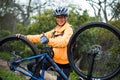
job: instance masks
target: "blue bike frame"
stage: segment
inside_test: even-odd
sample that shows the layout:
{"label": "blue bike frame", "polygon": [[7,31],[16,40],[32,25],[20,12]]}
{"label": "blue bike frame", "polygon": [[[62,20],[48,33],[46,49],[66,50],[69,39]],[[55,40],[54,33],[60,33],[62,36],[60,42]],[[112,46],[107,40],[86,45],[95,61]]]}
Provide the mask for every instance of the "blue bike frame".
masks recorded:
{"label": "blue bike frame", "polygon": [[[44,53],[40,54],[26,58],[15,61],[10,64],[12,66],[12,70],[15,71],[17,71],[29,77],[30,77],[35,80],[44,80],[44,71],[45,71],[43,67],[42,71],[43,72],[41,72],[39,77],[34,76],[33,73],[24,67],[19,65],[20,66],[16,66],[16,65],[28,60],[32,60],[32,59],[44,57],[41,59],[44,61],[48,60],[56,70],[64,80],[68,80],[67,76],[64,74],[64,73],[53,60],[47,53],[42,54]],[[44,65],[41,66],[44,67]]]}

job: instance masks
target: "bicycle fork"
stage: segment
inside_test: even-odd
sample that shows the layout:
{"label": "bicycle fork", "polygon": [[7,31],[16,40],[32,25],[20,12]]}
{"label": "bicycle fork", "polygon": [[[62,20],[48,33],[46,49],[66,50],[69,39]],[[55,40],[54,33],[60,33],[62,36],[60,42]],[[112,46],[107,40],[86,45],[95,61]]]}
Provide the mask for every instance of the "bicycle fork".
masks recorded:
{"label": "bicycle fork", "polygon": [[88,71],[87,80],[94,80],[94,78],[92,78],[92,74],[94,65],[95,58],[97,54],[101,54],[101,49],[103,48],[99,45],[93,45],[89,51],[88,52],[88,56],[90,59],[90,65],[88,69]]}

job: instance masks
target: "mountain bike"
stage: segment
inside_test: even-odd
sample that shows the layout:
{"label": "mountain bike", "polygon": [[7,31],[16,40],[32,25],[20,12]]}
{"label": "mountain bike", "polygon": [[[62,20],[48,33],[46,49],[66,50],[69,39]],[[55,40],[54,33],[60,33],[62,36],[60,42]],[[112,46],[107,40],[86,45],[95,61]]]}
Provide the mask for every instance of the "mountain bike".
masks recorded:
{"label": "mountain bike", "polygon": [[[120,73],[120,60],[119,62],[120,56],[120,52],[119,54],[120,46],[120,31],[111,25],[105,23],[99,22],[92,22],[94,23],[89,23],[82,26],[73,34],[69,42],[68,47],[68,58],[71,66],[75,72],[76,73],[85,80],[108,80],[114,77],[118,74]],[[62,71],[56,64],[53,60],[52,58],[54,55],[53,51],[52,50],[48,48],[43,50],[42,49],[38,51],[38,47],[37,49],[36,46],[25,38],[23,37],[18,38],[14,35],[10,35],[12,36],[8,36],[0,40],[0,54],[1,58],[7,60],[10,70],[19,72],[27,76],[32,78],[34,80],[44,80],[44,65],[46,62],[47,61],[51,64],[58,73],[59,75],[63,77],[64,80],[68,80],[67,76]],[[35,61],[36,65],[33,67],[33,71],[29,71],[26,67],[27,64],[32,61]]]}
{"label": "mountain bike", "polygon": [[[10,35],[12,36],[8,36],[0,40],[0,54],[3,56],[0,56],[2,59],[7,60],[7,63],[11,71],[18,72],[19,72],[31,78],[31,80],[44,80],[45,69],[44,68],[45,66],[44,65],[47,61],[53,66],[55,71],[59,73],[59,75],[63,77],[64,80],[67,80],[67,77],[63,72],[57,65],[53,60],[52,58],[54,55],[54,54],[51,48],[47,47],[42,50],[41,53],[38,54],[38,50],[34,44],[29,41],[25,38],[23,37],[19,37],[21,38],[16,37],[16,35]],[[27,64],[31,62],[32,60],[33,62],[34,60],[35,64],[32,71],[31,71],[26,68]]]}
{"label": "mountain bike", "polygon": [[[120,79],[120,30],[113,26],[109,24],[101,22],[93,22],[83,25],[77,30],[75,32],[71,38],[68,45],[68,56],[70,64],[75,72],[80,76],[86,80],[108,80],[113,79],[111,80],[116,80]],[[76,46],[72,45],[74,44],[78,44]],[[118,75],[116,78],[112,78]]]}

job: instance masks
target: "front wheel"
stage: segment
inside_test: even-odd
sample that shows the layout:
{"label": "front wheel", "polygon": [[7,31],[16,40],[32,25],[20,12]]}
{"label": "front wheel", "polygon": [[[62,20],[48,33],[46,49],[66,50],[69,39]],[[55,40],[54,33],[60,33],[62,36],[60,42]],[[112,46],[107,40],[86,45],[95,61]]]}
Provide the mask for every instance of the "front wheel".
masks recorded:
{"label": "front wheel", "polygon": [[[4,61],[5,64],[3,64],[9,67],[5,68],[3,67],[5,66],[1,67],[0,68],[2,68],[4,71],[4,69],[8,70],[10,68],[11,70],[15,69],[11,66],[11,62],[19,60],[33,56],[34,56],[38,53],[37,49],[34,44],[27,40],[26,38],[22,37],[19,38],[14,35],[10,35],[12,36],[8,36],[0,40],[0,58],[3,62]],[[19,66],[19,65],[24,67],[26,68],[28,63],[32,62],[31,61],[31,60],[27,60],[23,62],[15,66],[15,67]],[[35,61],[36,63],[37,59],[32,59],[32,61]],[[39,73],[38,71],[37,73]]]}
{"label": "front wheel", "polygon": [[[74,33],[69,42],[68,47],[68,57],[70,64],[75,72],[80,76],[87,80],[108,80],[112,78],[119,73],[120,73],[120,31],[111,25],[107,24],[108,23],[98,22],[93,22],[82,26]],[[91,61],[90,54],[88,54],[88,53],[93,45],[94,46],[97,45],[101,46],[102,50],[101,48],[100,54],[99,52],[94,58],[94,63],[92,64],[92,68],[90,73]],[[120,74],[117,78],[117,80],[120,79]],[[75,46],[72,44],[76,44]]]}

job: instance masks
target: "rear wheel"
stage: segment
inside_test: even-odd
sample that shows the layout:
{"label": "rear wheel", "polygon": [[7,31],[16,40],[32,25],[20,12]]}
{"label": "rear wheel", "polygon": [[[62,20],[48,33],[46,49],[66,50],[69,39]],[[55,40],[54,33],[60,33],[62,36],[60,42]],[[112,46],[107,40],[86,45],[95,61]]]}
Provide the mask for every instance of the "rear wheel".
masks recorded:
{"label": "rear wheel", "polygon": [[[37,54],[37,49],[34,45],[34,44],[27,40],[26,38],[22,37],[18,38],[14,35],[10,35],[12,36],[8,36],[0,40],[0,59],[1,59],[7,62],[5,63],[7,66],[7,63],[9,67],[7,68],[11,68],[10,64],[13,60],[14,61],[25,58],[33,56]],[[30,60],[20,63],[20,66],[22,66],[26,68],[27,64],[32,61]],[[33,59],[31,60],[36,62],[37,60],[38,59]],[[0,67],[3,68],[4,70],[4,67]],[[17,66],[19,66],[18,64]]]}
{"label": "rear wheel", "polygon": [[[110,79],[119,73],[120,73],[120,31],[114,27],[108,24],[100,22],[92,22],[94,23],[89,23],[80,27],[73,35],[70,40],[68,46],[68,56],[70,64],[75,72],[80,76],[84,78],[85,79],[90,80],[97,79],[101,80],[105,80]],[[89,75],[89,70],[91,65],[91,61],[89,56],[87,52],[90,50],[91,46],[95,46],[93,45],[98,45],[102,47],[102,49],[100,53],[96,55],[95,59],[94,57],[94,62],[93,69],[91,75]],[[76,46],[73,46],[73,45],[76,41]],[[117,79],[120,79],[120,75],[119,75]],[[90,76],[90,79],[89,78]]]}

